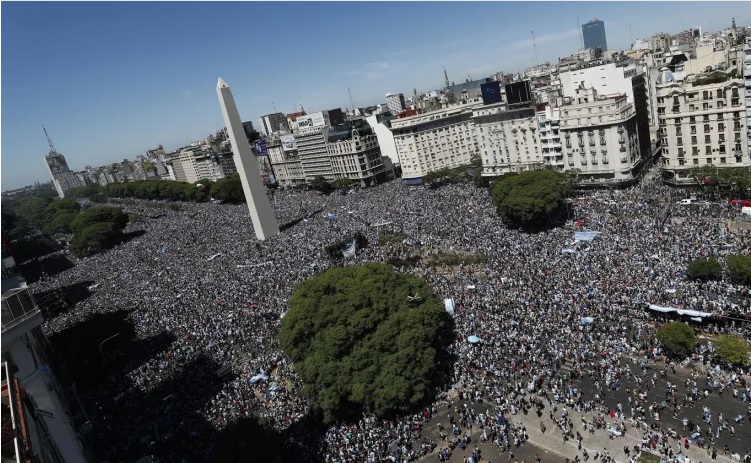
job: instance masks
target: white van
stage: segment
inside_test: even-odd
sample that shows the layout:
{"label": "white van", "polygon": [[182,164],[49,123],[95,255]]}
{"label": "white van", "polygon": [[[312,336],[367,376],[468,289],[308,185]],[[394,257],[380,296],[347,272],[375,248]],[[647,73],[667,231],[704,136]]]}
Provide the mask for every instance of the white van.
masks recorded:
{"label": "white van", "polygon": [[691,205],[692,203],[692,199],[682,199],[676,204],[683,205]]}
{"label": "white van", "polygon": [[749,207],[743,206],[741,210],[741,215],[751,216],[751,207]]}

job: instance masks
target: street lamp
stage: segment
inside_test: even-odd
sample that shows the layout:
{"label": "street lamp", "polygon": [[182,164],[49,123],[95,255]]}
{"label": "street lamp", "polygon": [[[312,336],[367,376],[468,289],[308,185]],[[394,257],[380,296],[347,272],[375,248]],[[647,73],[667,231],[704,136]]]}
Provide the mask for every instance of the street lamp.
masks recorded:
{"label": "street lamp", "polygon": [[118,333],[105,339],[100,343],[99,348],[100,353],[105,364],[107,364],[107,361],[102,349],[104,344],[108,341],[120,335],[120,331]]}

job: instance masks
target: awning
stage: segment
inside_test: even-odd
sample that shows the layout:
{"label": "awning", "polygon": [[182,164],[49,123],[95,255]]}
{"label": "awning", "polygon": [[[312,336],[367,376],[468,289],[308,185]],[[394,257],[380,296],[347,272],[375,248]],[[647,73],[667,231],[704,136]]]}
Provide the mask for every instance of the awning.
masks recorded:
{"label": "awning", "polygon": [[422,179],[423,178],[419,177],[418,178],[408,179],[403,179],[405,185],[412,186],[421,185],[422,183]]}

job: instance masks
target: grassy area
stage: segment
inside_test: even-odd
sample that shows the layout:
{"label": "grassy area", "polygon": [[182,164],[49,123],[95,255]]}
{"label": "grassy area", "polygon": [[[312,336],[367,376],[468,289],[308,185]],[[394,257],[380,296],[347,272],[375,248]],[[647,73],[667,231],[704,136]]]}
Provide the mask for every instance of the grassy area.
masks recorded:
{"label": "grassy area", "polygon": [[402,233],[394,232],[386,230],[381,230],[379,233],[379,243],[382,247],[390,243],[397,244],[401,243],[408,238],[408,235]]}

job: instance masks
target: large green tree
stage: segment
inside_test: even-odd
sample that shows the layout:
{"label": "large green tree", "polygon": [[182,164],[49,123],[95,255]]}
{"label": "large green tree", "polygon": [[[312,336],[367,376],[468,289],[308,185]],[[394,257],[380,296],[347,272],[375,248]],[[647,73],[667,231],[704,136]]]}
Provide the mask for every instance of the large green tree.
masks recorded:
{"label": "large green tree", "polygon": [[665,350],[668,355],[673,358],[685,358],[697,346],[698,342],[694,329],[682,322],[675,321],[664,324],[659,329],[657,335]]}
{"label": "large green tree", "polygon": [[360,267],[334,268],[301,283],[291,297],[289,311],[282,320],[281,346],[291,358],[302,379],[306,393],[310,395],[328,423],[340,419],[356,419],[362,411],[384,416],[394,415],[423,404],[432,396],[434,389],[446,372],[446,350],[453,337],[453,323],[442,303],[423,280],[410,275],[395,272],[388,265],[372,263]]}
{"label": "large green tree", "polygon": [[75,233],[79,233],[93,224],[105,222],[112,223],[119,230],[124,229],[128,222],[128,216],[121,209],[110,207],[92,207],[80,213],[69,225],[71,230]]}
{"label": "large green tree", "polygon": [[740,284],[751,285],[751,256],[742,255],[726,256],[726,262],[730,279]]}
{"label": "large green tree", "polygon": [[219,200],[229,203],[240,203],[245,202],[245,196],[241,181],[239,174],[234,174],[232,175],[221,179],[214,183],[210,187],[210,193],[213,198]]}
{"label": "large green tree", "polygon": [[569,192],[570,181],[564,174],[548,169],[541,169],[505,175],[491,187],[491,195],[498,212],[506,224],[512,228],[518,228],[529,231],[547,228],[556,220],[562,220],[566,214],[566,198]]}
{"label": "large green tree", "polygon": [[718,260],[714,258],[706,258],[702,259],[693,260],[688,266],[687,271],[687,276],[691,279],[703,281],[712,280],[718,280],[722,278],[722,266]]}
{"label": "large green tree", "polygon": [[721,335],[714,341],[713,346],[718,357],[728,363],[736,365],[746,365],[750,363],[751,359],[751,346],[748,341],[734,335]]}
{"label": "large green tree", "polygon": [[325,194],[328,194],[334,191],[334,186],[330,183],[322,176],[317,176],[310,184],[310,188],[316,191],[321,192]]}
{"label": "large green tree", "polygon": [[70,243],[70,249],[77,257],[85,257],[111,248],[121,242],[123,238],[122,230],[117,224],[110,222],[95,222],[76,232]]}

